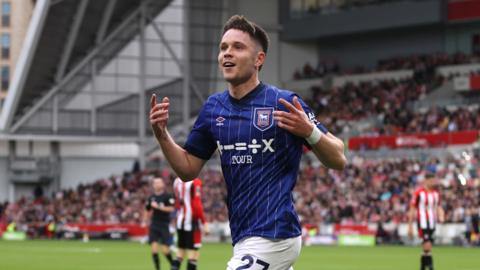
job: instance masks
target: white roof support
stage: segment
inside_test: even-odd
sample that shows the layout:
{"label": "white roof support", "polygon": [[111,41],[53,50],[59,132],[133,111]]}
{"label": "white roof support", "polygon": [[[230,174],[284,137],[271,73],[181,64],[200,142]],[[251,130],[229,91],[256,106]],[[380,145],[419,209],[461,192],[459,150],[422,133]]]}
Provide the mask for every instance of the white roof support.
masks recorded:
{"label": "white roof support", "polygon": [[61,57],[59,67],[56,74],[55,79],[58,83],[62,78],[64,76],[67,65],[70,59],[73,48],[77,39],[78,33],[84,17],[86,9],[88,5],[89,0],[81,0],[78,5],[74,20],[71,28],[69,34],[66,44]]}
{"label": "white roof support", "polygon": [[[185,70],[181,61],[176,54],[172,47],[171,47],[169,42],[165,37],[163,33],[156,24],[154,20],[154,18],[150,17],[151,22],[152,21],[151,25],[152,25],[154,30],[157,34],[163,44],[172,57],[174,62],[178,65],[179,68],[181,73],[185,74]],[[198,99],[202,101],[203,102],[205,102],[205,98],[199,90],[197,86],[193,80],[190,80],[190,86],[193,90]]]}
{"label": "white roof support", "polygon": [[41,31],[48,13],[50,5],[50,0],[37,0],[28,29],[24,40],[23,47],[18,58],[12,82],[9,88],[2,112],[0,114],[0,130],[6,130],[11,123],[14,114],[14,110],[17,106],[26,80],[31,63],[37,47]]}
{"label": "white roof support", "polygon": [[[125,27],[133,23],[139,14],[139,9],[137,9],[125,20],[100,44],[94,49],[77,65],[65,76],[55,85],[31,108],[9,129],[9,132],[13,133],[23,124],[31,118],[47,101],[51,100],[52,96],[58,92],[63,86],[67,82],[88,64],[95,57],[102,46],[107,43],[118,35],[123,29]],[[12,113],[13,118],[13,111],[9,111]]]}
{"label": "white roof support", "polygon": [[107,29],[111,19],[115,5],[116,5],[117,0],[109,0],[104,11],[98,32],[96,36],[96,44],[100,44],[103,40]]}

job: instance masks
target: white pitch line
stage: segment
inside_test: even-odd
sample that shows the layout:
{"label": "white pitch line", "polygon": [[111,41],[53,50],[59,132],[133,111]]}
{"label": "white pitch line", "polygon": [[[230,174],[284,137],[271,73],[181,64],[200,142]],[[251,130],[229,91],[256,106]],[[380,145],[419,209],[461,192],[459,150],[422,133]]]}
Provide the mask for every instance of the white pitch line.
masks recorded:
{"label": "white pitch line", "polygon": [[36,252],[48,252],[48,253],[52,252],[59,253],[57,252],[64,253],[83,253],[81,252],[88,253],[100,253],[103,251],[99,248],[94,247],[92,248],[54,248],[34,247],[8,247],[9,250],[21,250],[23,251],[28,250]]}

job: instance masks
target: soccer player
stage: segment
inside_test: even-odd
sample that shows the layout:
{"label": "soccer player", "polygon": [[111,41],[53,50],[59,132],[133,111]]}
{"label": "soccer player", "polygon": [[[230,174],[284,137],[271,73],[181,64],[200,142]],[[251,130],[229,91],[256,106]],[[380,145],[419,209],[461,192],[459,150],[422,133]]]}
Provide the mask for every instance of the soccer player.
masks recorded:
{"label": "soccer player", "polygon": [[227,205],[229,212],[229,221],[234,249],[233,256],[227,264],[227,269],[291,269],[300,252],[301,246],[301,229],[298,217],[295,211],[292,193],[296,181],[304,145],[310,148],[324,165],[330,168],[342,170],[346,163],[343,142],[332,134],[316,120],[314,114],[297,94],[259,81],[259,72],[265,60],[269,42],[267,34],[261,27],[241,16],[234,15],[225,23],[219,48],[218,63],[228,87],[224,92],[211,95],[203,106],[184,146],[176,144],[167,129],[169,100],[166,96],[158,103],[154,94],[151,99],[150,124],[166,158],[179,177],[185,181],[196,178],[203,166],[217,149],[220,156],[221,165],[227,188]]}
{"label": "soccer player", "polygon": [[196,270],[199,257],[199,249],[201,246],[201,225],[206,233],[208,233],[208,226],[206,222],[201,199],[202,187],[202,183],[201,179],[197,178],[192,181],[186,182],[182,181],[180,178],[176,178],[174,182],[174,189],[177,212],[177,221],[176,226],[177,230],[178,248],[176,259],[172,265],[172,270],[176,270],[180,269],[181,264],[186,254],[188,257],[187,270]]}
{"label": "soccer player", "polygon": [[443,209],[440,205],[440,195],[435,189],[435,178],[434,174],[429,172],[430,173],[426,173],[425,178],[421,187],[417,188],[411,200],[411,205],[409,213],[408,226],[408,236],[413,239],[413,220],[415,219],[417,223],[418,233],[419,237],[423,239],[423,253],[421,257],[421,270],[427,270],[425,269],[433,270],[433,260],[431,252],[434,238],[434,233],[437,221],[442,223],[444,219],[444,213]]}
{"label": "soccer player", "polygon": [[160,259],[158,255],[158,248],[159,244],[163,255],[167,258],[170,264],[172,264],[173,260],[169,246],[170,246],[172,236],[169,231],[170,215],[174,210],[174,203],[175,203],[173,195],[166,192],[164,180],[161,178],[154,178],[152,183],[154,192],[154,194],[149,197],[146,203],[144,219],[145,224],[149,218],[151,220],[149,228],[149,242],[151,246],[152,257],[156,270],[160,270]]}

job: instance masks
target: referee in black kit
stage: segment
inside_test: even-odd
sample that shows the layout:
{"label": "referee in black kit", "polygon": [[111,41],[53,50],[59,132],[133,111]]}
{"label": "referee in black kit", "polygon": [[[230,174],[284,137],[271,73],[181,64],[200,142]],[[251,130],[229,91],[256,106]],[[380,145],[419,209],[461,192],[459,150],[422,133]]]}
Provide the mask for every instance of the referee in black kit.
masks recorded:
{"label": "referee in black kit", "polygon": [[174,206],[174,198],[173,194],[170,194],[165,191],[165,184],[163,178],[154,178],[152,183],[154,192],[147,200],[145,209],[146,209],[144,218],[145,224],[149,218],[150,219],[149,236],[149,242],[151,245],[152,257],[156,270],[160,270],[160,260],[158,254],[158,245],[160,244],[162,254],[166,257],[171,265],[173,260],[171,252],[169,247],[171,243],[172,236],[169,231],[170,215],[175,209]]}

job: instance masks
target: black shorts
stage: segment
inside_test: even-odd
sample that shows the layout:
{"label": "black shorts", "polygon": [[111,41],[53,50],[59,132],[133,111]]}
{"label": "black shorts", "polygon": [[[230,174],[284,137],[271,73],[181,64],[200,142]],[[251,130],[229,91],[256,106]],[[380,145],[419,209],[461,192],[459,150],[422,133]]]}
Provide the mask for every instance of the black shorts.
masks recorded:
{"label": "black shorts", "polygon": [[169,246],[172,242],[172,236],[170,233],[168,224],[162,224],[162,225],[154,227],[150,226],[149,233],[149,238],[148,240],[150,244],[154,242],[155,242]]}
{"label": "black shorts", "polygon": [[178,242],[178,246],[180,249],[184,249],[197,250],[201,247],[201,233],[200,229],[194,229],[190,231],[180,230],[182,229],[177,229]]}
{"label": "black shorts", "polygon": [[477,215],[473,215],[472,218],[472,227],[473,231],[475,234],[479,234],[480,228],[480,217]]}
{"label": "black shorts", "polygon": [[419,237],[423,239],[423,243],[428,242],[434,243],[434,235],[435,229],[424,229],[418,228],[418,233]]}

